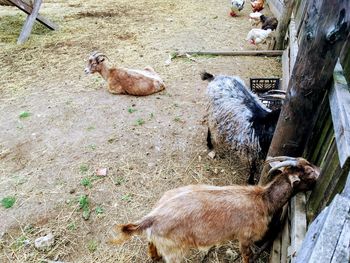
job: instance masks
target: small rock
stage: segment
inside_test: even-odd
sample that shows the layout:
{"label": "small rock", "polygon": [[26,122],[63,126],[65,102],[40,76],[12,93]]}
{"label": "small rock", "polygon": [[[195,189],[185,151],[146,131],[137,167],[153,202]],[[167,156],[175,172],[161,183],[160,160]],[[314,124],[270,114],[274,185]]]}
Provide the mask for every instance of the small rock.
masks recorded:
{"label": "small rock", "polygon": [[106,176],[107,174],[107,168],[99,168],[98,170],[97,168],[96,175],[99,176]]}
{"label": "small rock", "polygon": [[76,192],[76,188],[75,190],[74,188],[69,191],[70,194],[74,194]]}
{"label": "small rock", "polygon": [[212,159],[214,159],[216,155],[215,151],[212,151],[208,153],[208,156]]}
{"label": "small rock", "polygon": [[153,167],[157,165],[154,163],[148,163],[148,167],[152,168]]}
{"label": "small rock", "polygon": [[49,233],[48,235],[38,238],[34,241],[35,248],[39,250],[44,251],[50,249],[54,244],[54,237],[52,233]]}
{"label": "small rock", "polygon": [[26,247],[30,246],[31,243],[30,240],[27,239],[23,241],[23,246]]}

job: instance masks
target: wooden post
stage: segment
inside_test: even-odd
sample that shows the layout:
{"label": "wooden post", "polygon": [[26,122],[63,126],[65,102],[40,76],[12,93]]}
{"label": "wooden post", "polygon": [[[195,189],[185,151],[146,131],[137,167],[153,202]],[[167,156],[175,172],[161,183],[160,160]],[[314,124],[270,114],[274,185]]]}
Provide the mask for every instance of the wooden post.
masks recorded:
{"label": "wooden post", "polygon": [[288,29],[288,27],[293,9],[295,4],[295,0],[284,0],[284,5],[283,12],[279,20],[279,22],[276,31],[277,31],[276,36],[276,42],[275,49],[280,50],[284,49],[284,41],[286,33]]}
{"label": "wooden post", "polygon": [[[25,2],[21,0],[6,0],[24,12],[29,15],[33,12],[33,7],[29,5]],[[57,25],[39,14],[38,14],[36,18],[36,20],[51,30],[58,30],[58,25]]]}
{"label": "wooden post", "polygon": [[[346,0],[311,0],[308,7],[304,33],[301,40],[299,50],[289,83],[286,97],[272,141],[269,149],[268,156],[277,156],[282,155],[297,156],[301,156],[317,116],[318,109],[321,101],[325,94],[336,63],[342,47],[350,30],[350,1]],[[268,180],[265,167],[261,176],[260,184],[265,184]]]}
{"label": "wooden post", "polygon": [[32,13],[28,15],[25,23],[23,27],[17,42],[17,44],[21,44],[25,42],[28,38],[29,37],[33,26],[37,17],[40,7],[42,3],[42,0],[35,0],[34,3]]}

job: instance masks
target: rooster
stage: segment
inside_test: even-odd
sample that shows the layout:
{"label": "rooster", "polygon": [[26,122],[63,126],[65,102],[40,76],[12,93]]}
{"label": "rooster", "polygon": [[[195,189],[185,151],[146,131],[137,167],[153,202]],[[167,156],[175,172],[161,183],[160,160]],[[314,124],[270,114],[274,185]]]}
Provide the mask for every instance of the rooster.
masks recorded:
{"label": "rooster", "polygon": [[248,40],[250,44],[257,45],[267,42],[266,41],[272,31],[273,30],[269,29],[266,30],[254,28],[255,29],[251,29],[248,34],[246,40]]}
{"label": "rooster", "polygon": [[231,10],[230,14],[232,17],[236,17],[238,12],[239,12],[243,9],[245,2],[245,0],[231,0]]}
{"label": "rooster", "polygon": [[251,4],[253,12],[259,12],[264,9],[264,4],[265,0],[256,0],[252,2],[251,3]]}

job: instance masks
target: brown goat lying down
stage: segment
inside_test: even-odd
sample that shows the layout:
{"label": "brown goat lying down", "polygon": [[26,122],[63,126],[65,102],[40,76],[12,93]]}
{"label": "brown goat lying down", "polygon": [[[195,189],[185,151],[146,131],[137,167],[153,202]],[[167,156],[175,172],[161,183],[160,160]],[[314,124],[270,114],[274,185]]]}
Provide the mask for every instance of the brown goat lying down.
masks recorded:
{"label": "brown goat lying down", "polygon": [[276,157],[271,159],[276,166],[269,171],[279,173],[271,183],[265,186],[243,186],[235,185],[229,186],[191,185],[174,189],[166,192],[154,207],[152,211],[138,222],[117,226],[116,230],[120,236],[110,242],[120,244],[135,234],[146,233],[149,243],[149,253],[152,259],[156,260],[163,258],[166,263],[181,262],[186,253],[192,248],[207,250],[211,247],[229,240],[238,240],[240,244],[240,249],[244,263],[248,263],[252,258],[251,245],[262,238],[267,230],[269,222],[275,212],[281,208],[296,192],[310,190],[318,179],[319,169],[302,158]]}
{"label": "brown goat lying down", "polygon": [[110,70],[104,62],[106,57],[103,53],[95,52],[90,55],[87,67],[85,69],[85,74],[92,74],[97,72],[107,81],[108,85],[108,91],[113,94],[126,94],[140,96],[144,96],[148,95],[164,90],[165,86],[163,81],[160,77],[151,67],[147,67],[143,70],[138,70],[123,68],[111,68]]}

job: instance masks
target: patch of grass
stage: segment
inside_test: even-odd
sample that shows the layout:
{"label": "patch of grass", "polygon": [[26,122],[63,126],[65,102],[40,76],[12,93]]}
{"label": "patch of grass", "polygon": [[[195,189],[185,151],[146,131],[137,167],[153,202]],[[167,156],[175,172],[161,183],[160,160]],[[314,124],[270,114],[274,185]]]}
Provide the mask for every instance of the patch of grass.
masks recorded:
{"label": "patch of grass", "polygon": [[89,169],[88,165],[86,164],[81,164],[79,168],[81,173],[86,173]]}
{"label": "patch of grass", "polygon": [[11,245],[14,249],[18,249],[22,247],[22,246],[26,244],[26,241],[29,239],[24,235],[21,236],[15,240],[15,242]]}
{"label": "patch of grass", "polygon": [[87,244],[87,248],[91,254],[92,253],[95,252],[97,250],[98,244],[95,240],[90,240]]}
{"label": "patch of grass", "polygon": [[130,194],[126,194],[122,196],[121,199],[122,200],[127,202],[131,202],[132,200],[132,195]]}
{"label": "patch of grass", "polygon": [[92,183],[90,179],[90,178],[85,177],[85,178],[82,179],[80,183],[81,183],[81,185],[85,187],[90,188],[92,187]]}
{"label": "patch of grass", "polygon": [[82,216],[85,220],[88,220],[90,216],[90,212],[89,203],[90,203],[87,195],[83,195],[79,197],[79,206],[82,211],[83,211]]}
{"label": "patch of grass", "polygon": [[88,148],[92,150],[96,150],[96,145],[95,144],[91,144],[87,146],[89,147]]}
{"label": "patch of grass", "polygon": [[17,198],[10,196],[6,197],[4,197],[1,201],[1,205],[5,208],[7,209],[13,207],[14,203],[15,205],[16,199]]}
{"label": "patch of grass", "polygon": [[103,214],[104,213],[104,209],[100,206],[97,206],[95,209],[95,213],[99,215],[99,214]]}
{"label": "patch of grass", "polygon": [[146,123],[145,122],[142,118],[140,118],[136,120],[136,125],[141,126]]}
{"label": "patch of grass", "polygon": [[122,184],[122,182],[123,184],[125,180],[122,176],[118,176],[114,182],[114,184],[118,186]]}
{"label": "patch of grass", "polygon": [[24,111],[19,114],[19,118],[23,119],[28,117],[32,114],[28,113],[30,112]]}
{"label": "patch of grass", "polygon": [[178,116],[174,118],[174,121],[177,122],[181,122],[181,118]]}
{"label": "patch of grass", "polygon": [[131,114],[137,111],[137,109],[133,108],[128,108],[128,112]]}
{"label": "patch of grass", "polygon": [[87,126],[87,131],[91,131],[95,129],[95,127],[93,126],[89,126],[88,128]]}
{"label": "patch of grass", "polygon": [[71,222],[67,225],[67,229],[71,231],[73,231],[77,229],[76,223],[75,222]]}

